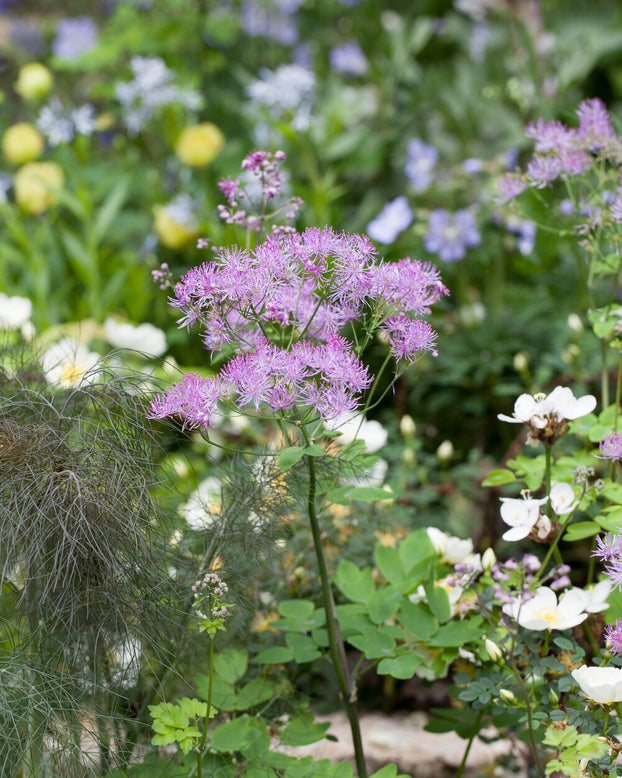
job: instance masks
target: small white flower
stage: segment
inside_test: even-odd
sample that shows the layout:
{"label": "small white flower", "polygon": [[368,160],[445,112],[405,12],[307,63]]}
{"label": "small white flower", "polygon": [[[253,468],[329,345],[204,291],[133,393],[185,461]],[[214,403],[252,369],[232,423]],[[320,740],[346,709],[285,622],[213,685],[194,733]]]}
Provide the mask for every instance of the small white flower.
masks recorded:
{"label": "small white flower", "polygon": [[162,330],[149,323],[144,323],[138,326],[134,326],[129,323],[118,322],[111,318],[107,318],[104,323],[106,338],[110,344],[118,348],[129,349],[139,352],[149,357],[157,357],[162,355],[167,349],[165,334]]}
{"label": "small white flower", "polygon": [[532,528],[536,523],[540,515],[540,506],[546,503],[548,498],[536,499],[524,498],[520,499],[514,498],[501,498],[502,505],[500,512],[502,520],[511,527],[502,536],[504,540],[513,541],[519,540],[528,536]]}
{"label": "small white flower", "polygon": [[461,539],[455,536],[451,536],[435,527],[432,526],[425,529],[434,547],[437,554],[446,562],[453,565],[461,562],[465,562],[473,558],[473,542],[470,538],[466,539]]}
{"label": "small white flower", "polygon": [[592,588],[588,589],[582,589],[575,587],[570,589],[565,596],[571,593],[582,600],[583,604],[583,609],[588,613],[595,613],[605,611],[609,606],[607,599],[612,590],[613,586],[611,582],[605,579],[601,581]]}
{"label": "small white flower", "polygon": [[584,694],[593,701],[602,704],[609,704],[622,701],[622,669],[610,667],[589,667],[585,664],[572,671],[572,676],[579,685]]}
{"label": "small white flower", "polygon": [[570,513],[578,504],[578,500],[575,499],[575,494],[573,488],[567,483],[557,483],[552,486],[550,497],[550,501],[554,512],[558,515],[564,515]]}
{"label": "small white flower", "polygon": [[10,297],[0,292],[0,329],[16,329],[22,327],[30,318],[32,311],[32,303],[30,299],[22,297],[14,296]]}
{"label": "small white flower", "polygon": [[99,354],[89,351],[87,347],[70,338],[65,338],[50,346],[42,356],[41,363],[44,375],[48,383],[58,385],[63,388],[69,388],[83,384],[93,384],[99,379],[101,371],[94,369],[100,358]]}
{"label": "small white flower", "polygon": [[596,405],[596,398],[592,395],[587,395],[575,399],[571,388],[558,386],[546,397],[537,399],[529,394],[521,394],[517,399],[514,406],[514,411],[511,417],[504,414],[498,414],[497,419],[512,423],[525,423],[540,429],[546,427],[546,417],[554,416],[558,419],[575,420],[592,412]]}
{"label": "small white flower", "polygon": [[217,478],[208,476],[192,493],[187,501],[180,509],[182,515],[191,529],[199,531],[211,527],[215,522],[220,510],[221,484]]}
{"label": "small white flower", "polygon": [[358,415],[351,414],[338,417],[330,421],[327,426],[340,432],[342,436],[337,440],[342,444],[347,445],[356,439],[360,439],[364,441],[368,453],[374,453],[383,447],[387,443],[388,433],[384,427],[377,420],[368,420]]}
{"label": "small white flower", "polygon": [[517,598],[502,607],[503,612],[518,621],[519,625],[527,629],[537,631],[557,629],[562,630],[571,628],[583,622],[588,616],[584,609],[584,598],[571,589],[563,595],[558,602],[555,592],[549,587],[544,586],[537,589],[533,598],[525,601],[521,598]]}

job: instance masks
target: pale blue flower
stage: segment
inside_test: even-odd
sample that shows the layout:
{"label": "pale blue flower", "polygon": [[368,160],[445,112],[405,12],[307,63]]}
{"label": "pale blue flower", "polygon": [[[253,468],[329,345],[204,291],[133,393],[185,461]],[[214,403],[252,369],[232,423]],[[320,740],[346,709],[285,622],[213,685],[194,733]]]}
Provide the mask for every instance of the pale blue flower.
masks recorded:
{"label": "pale blue flower", "polygon": [[412,187],[418,192],[422,192],[426,190],[432,181],[433,171],[438,160],[438,151],[434,146],[426,144],[420,138],[415,138],[408,143],[407,150],[407,158],[405,166],[405,173]]}
{"label": "pale blue flower", "polygon": [[448,262],[454,262],[462,260],[466,254],[466,249],[477,246],[481,241],[474,215],[470,211],[463,209],[458,210],[453,214],[444,209],[436,209],[430,213],[427,233],[424,239],[424,244],[427,251],[438,254],[441,260]]}
{"label": "pale blue flower", "polygon": [[354,76],[362,76],[368,71],[369,63],[357,41],[350,41],[333,48],[330,52],[329,57],[331,68],[336,72]]}
{"label": "pale blue flower", "polygon": [[88,16],[63,19],[57,23],[55,39],[52,44],[52,53],[60,59],[69,60],[76,59],[94,48],[98,39],[98,28],[94,20]]}
{"label": "pale blue flower", "polygon": [[370,238],[380,243],[389,244],[393,243],[399,234],[411,224],[413,219],[413,214],[408,204],[406,196],[401,196],[386,204],[376,218],[367,225],[366,232]]}

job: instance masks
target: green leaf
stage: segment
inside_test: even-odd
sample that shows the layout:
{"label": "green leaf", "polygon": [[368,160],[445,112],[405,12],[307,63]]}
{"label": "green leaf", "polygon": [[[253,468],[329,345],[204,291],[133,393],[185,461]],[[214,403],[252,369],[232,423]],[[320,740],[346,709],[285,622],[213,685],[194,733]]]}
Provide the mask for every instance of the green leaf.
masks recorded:
{"label": "green leaf", "polygon": [[335,606],[340,629],[344,638],[351,634],[356,634],[364,631],[364,630],[373,626],[367,614],[367,609],[359,604],[345,604]]}
{"label": "green leaf", "polygon": [[313,715],[309,713],[304,713],[290,720],[281,735],[281,740],[284,745],[293,746],[304,746],[318,741],[324,738],[326,732],[330,725],[329,721],[320,723],[315,721]]}
{"label": "green leaf", "polygon": [[376,624],[380,624],[389,620],[396,612],[402,600],[401,592],[392,590],[388,588],[376,590],[368,603],[370,619]]}
{"label": "green leaf", "polygon": [[293,446],[284,449],[279,452],[279,466],[281,471],[286,471],[299,461],[304,456],[304,451],[302,447],[298,446]]}
{"label": "green leaf", "polygon": [[483,619],[479,615],[462,621],[452,621],[441,626],[429,642],[429,646],[442,647],[459,647],[468,642],[479,640],[486,630],[481,626]]}
{"label": "green leaf", "polygon": [[280,602],[277,607],[278,612],[285,618],[300,619],[304,619],[308,618],[313,614],[315,607],[312,601],[304,600],[285,600]]}
{"label": "green leaf", "polygon": [[248,652],[243,649],[237,649],[229,648],[217,653],[214,659],[214,672],[227,682],[234,683],[242,677],[246,671],[248,663]]}
{"label": "green leaf", "polygon": [[255,658],[255,661],[260,664],[282,664],[293,660],[294,656],[292,649],[284,646],[275,646],[277,647],[272,647],[258,653]]}
{"label": "green leaf", "polygon": [[504,469],[496,469],[489,473],[482,483],[482,486],[491,487],[499,486],[514,482],[516,479],[515,475],[510,470]]}
{"label": "green leaf", "polygon": [[[231,685],[215,674],[212,683],[212,702],[214,706],[220,710],[228,712],[238,710],[238,704],[237,695],[232,685]],[[207,699],[209,688],[209,676],[204,674],[197,674],[194,678],[197,691],[203,698]]]}
{"label": "green leaf", "polygon": [[379,500],[395,499],[395,494],[391,492],[378,487],[364,486],[351,488],[349,495],[352,500],[356,500],[364,502],[371,502]]}
{"label": "green leaf", "polygon": [[432,613],[428,605],[422,602],[416,603],[412,603],[406,600],[401,604],[400,609],[397,615],[397,620],[401,625],[418,639],[422,641],[427,641],[437,630],[439,626],[439,622]]}
{"label": "green leaf", "polygon": [[315,642],[312,638],[306,635],[291,633],[286,634],[286,644],[293,650],[295,661],[299,663],[310,662],[322,656],[321,652],[319,651]]}
{"label": "green leaf", "polygon": [[403,774],[397,774],[397,766],[393,765],[386,765],[378,771],[373,773],[369,778],[410,778],[410,776]]}
{"label": "green leaf", "polygon": [[602,530],[598,523],[589,521],[584,521],[582,522],[578,522],[569,526],[564,534],[563,539],[566,541],[573,541],[591,537],[597,534]]}
{"label": "green leaf", "polygon": [[402,561],[406,575],[408,575],[413,585],[417,585],[423,577],[424,573],[421,575],[421,579],[416,581],[412,580],[415,568],[419,571],[425,565],[426,567],[431,560],[436,558],[436,552],[427,532],[425,529],[419,529],[407,536],[400,544],[398,550],[398,554]]}
{"label": "green leaf", "polygon": [[441,624],[449,620],[451,616],[451,607],[448,594],[443,587],[435,585],[433,582],[425,582],[424,588],[428,604],[433,614]]}
{"label": "green leaf", "polygon": [[370,659],[386,657],[393,654],[395,647],[395,640],[391,636],[387,634],[380,628],[366,629],[364,633],[348,637],[348,642],[363,652],[366,658]]}
{"label": "green leaf", "polygon": [[211,747],[218,751],[243,751],[254,742],[261,737],[261,731],[256,725],[256,721],[253,717],[245,716],[241,716],[230,721],[214,729],[211,735]]}
{"label": "green leaf", "polygon": [[342,560],[338,566],[335,578],[336,585],[344,595],[354,602],[366,604],[371,598],[375,592],[375,588],[372,576],[372,572],[370,568],[359,569],[358,567],[348,560]]}
{"label": "green leaf", "polygon": [[409,679],[413,677],[416,667],[420,666],[424,664],[423,657],[413,652],[408,654],[403,654],[395,657],[383,658],[378,665],[377,670],[378,674],[383,675],[390,675],[395,678],[400,679]]}
{"label": "green leaf", "polygon": [[389,547],[378,543],[375,548],[375,560],[378,568],[386,580],[391,583],[400,582],[404,580],[405,576],[405,569],[402,559],[396,551]]}
{"label": "green leaf", "polygon": [[272,698],[275,693],[275,684],[267,679],[261,678],[256,678],[245,684],[237,694],[236,705],[237,710],[243,711],[260,704]]}
{"label": "green leaf", "polygon": [[327,498],[330,502],[346,506],[350,504],[349,494],[352,487],[350,486],[344,486],[331,489],[327,494]]}
{"label": "green leaf", "polygon": [[303,452],[306,456],[317,457],[321,457],[327,454],[323,447],[317,444],[313,444],[304,448]]}
{"label": "green leaf", "polygon": [[124,176],[117,181],[96,213],[93,228],[93,237],[96,243],[100,243],[112,225],[126,199],[128,191],[128,178]]}

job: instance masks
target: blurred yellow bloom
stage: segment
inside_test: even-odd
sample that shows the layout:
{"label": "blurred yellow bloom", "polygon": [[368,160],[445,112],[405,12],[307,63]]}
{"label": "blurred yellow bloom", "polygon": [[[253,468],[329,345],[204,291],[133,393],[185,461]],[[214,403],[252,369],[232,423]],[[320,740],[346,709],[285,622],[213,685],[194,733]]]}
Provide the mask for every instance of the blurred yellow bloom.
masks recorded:
{"label": "blurred yellow bloom", "polygon": [[198,229],[192,225],[184,225],[177,222],[173,219],[166,207],[167,206],[154,206],[154,229],[161,242],[166,246],[173,249],[181,249],[198,236]]}
{"label": "blurred yellow bloom", "polygon": [[175,148],[175,153],[183,163],[195,167],[203,167],[209,164],[218,154],[224,145],[224,136],[217,126],[208,122],[189,127],[182,131]]}
{"label": "blurred yellow bloom", "polygon": [[44,148],[44,139],[34,125],[22,122],[14,124],[7,129],[2,138],[2,151],[7,160],[14,165],[21,165],[25,163],[34,161],[40,157]]}
{"label": "blurred yellow bloom", "polygon": [[15,91],[21,95],[25,100],[37,100],[42,98],[49,94],[53,85],[53,77],[51,72],[44,65],[34,62],[23,66],[19,71],[17,80],[14,85]]}
{"label": "blurred yellow bloom", "polygon": [[62,170],[55,162],[31,162],[19,169],[15,176],[14,187],[16,201],[20,208],[27,213],[34,214],[41,214],[57,201],[54,189],[60,189],[64,183],[64,175]]}
{"label": "blurred yellow bloom", "polygon": [[279,620],[279,614],[275,611],[263,612],[265,611],[257,611],[251,624],[251,632],[260,633],[266,631],[271,631],[278,632],[279,630],[275,627],[270,625],[270,623]]}

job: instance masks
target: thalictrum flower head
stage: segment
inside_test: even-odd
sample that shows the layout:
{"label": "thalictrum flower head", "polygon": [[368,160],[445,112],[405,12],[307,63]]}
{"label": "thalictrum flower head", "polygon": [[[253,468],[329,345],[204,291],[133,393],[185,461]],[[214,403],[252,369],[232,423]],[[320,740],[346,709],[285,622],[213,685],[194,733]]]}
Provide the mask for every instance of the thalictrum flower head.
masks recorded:
{"label": "thalictrum flower head", "polygon": [[622,436],[618,433],[612,433],[603,439],[599,445],[601,456],[597,458],[608,459],[618,461],[622,460]]}
{"label": "thalictrum flower head", "polygon": [[369,63],[357,41],[349,41],[331,49],[329,57],[331,67],[333,71],[347,75],[356,76],[362,76],[369,70]]}

